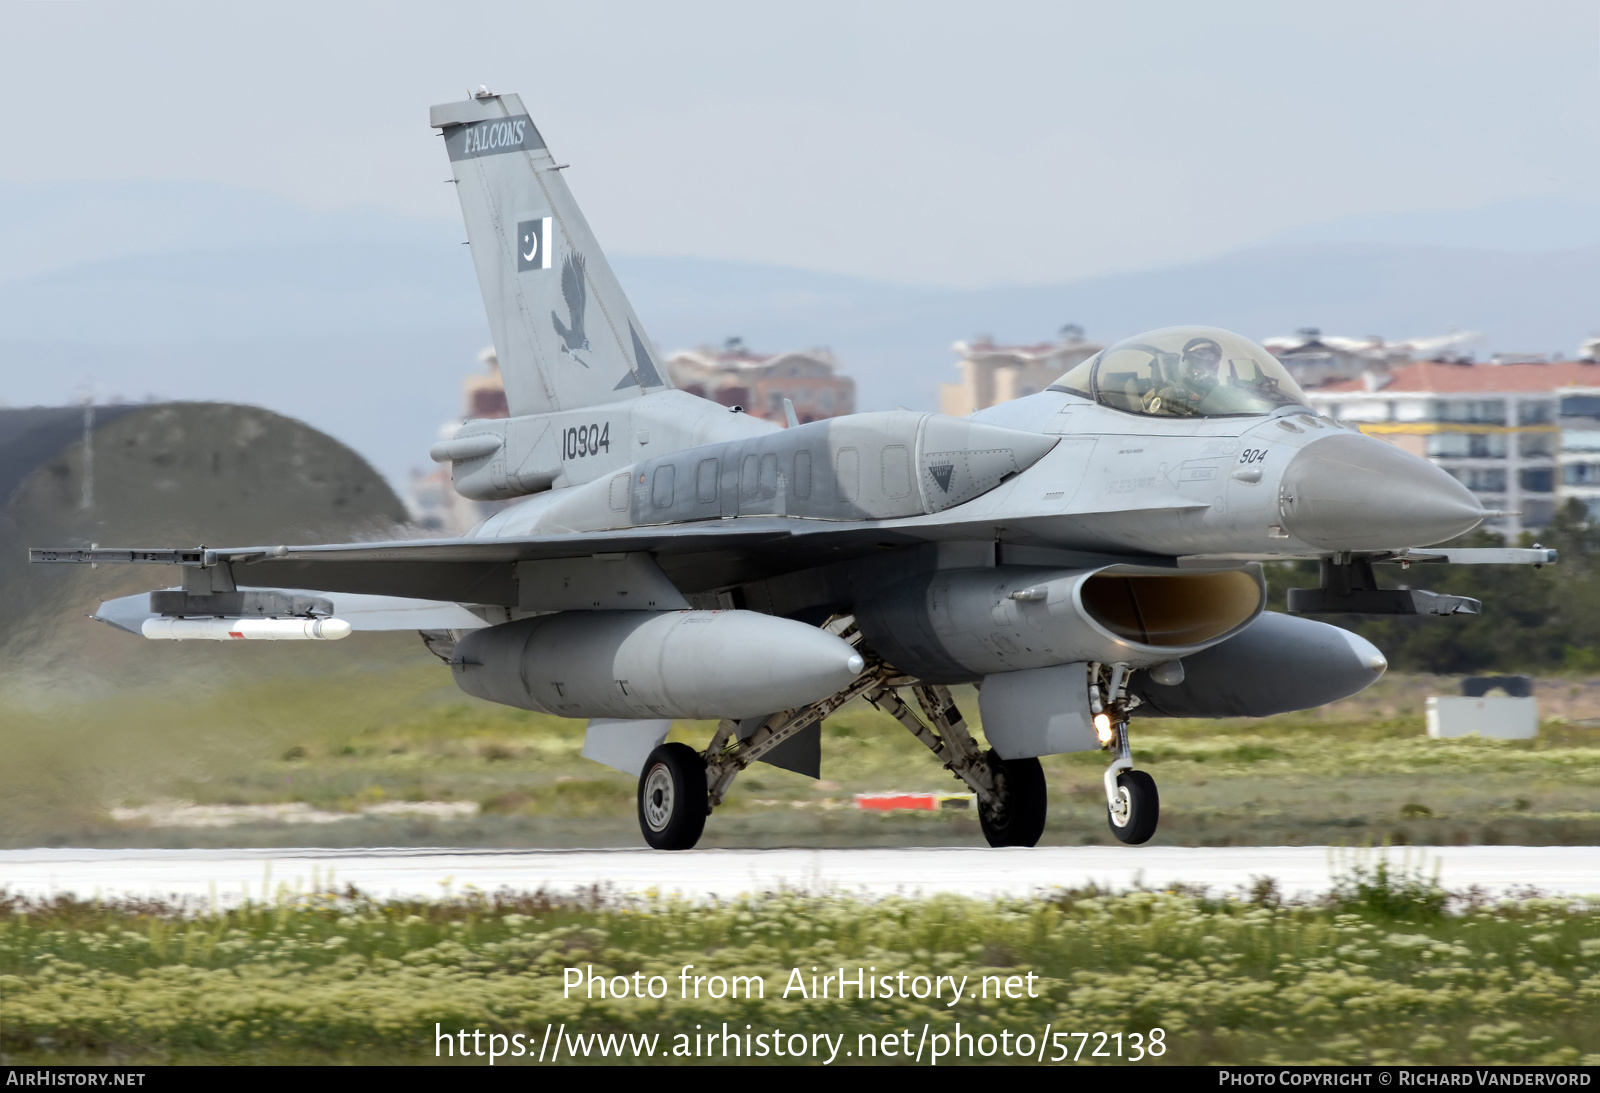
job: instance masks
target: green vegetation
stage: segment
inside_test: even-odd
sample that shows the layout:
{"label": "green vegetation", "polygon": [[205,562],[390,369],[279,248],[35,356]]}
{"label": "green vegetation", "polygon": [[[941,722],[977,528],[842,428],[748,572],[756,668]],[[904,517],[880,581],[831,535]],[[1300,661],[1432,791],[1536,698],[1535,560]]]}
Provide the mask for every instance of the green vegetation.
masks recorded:
{"label": "green vegetation", "polygon": [[[1553,899],[1491,905],[1445,896],[1417,869],[1359,857],[1331,897],[1316,906],[1283,905],[1266,877],[1245,898],[1217,899],[1182,891],[1072,892],[1050,900],[989,903],[955,898],[870,903],[786,893],[713,906],[609,904],[598,895],[572,900],[504,894],[442,902],[375,902],[350,891],[228,909],[13,900],[0,907],[0,1047],[9,1062],[433,1062],[435,1027],[528,1035],[536,1045],[549,1022],[576,1033],[693,1033],[695,1025],[843,1034],[849,1051],[864,1033],[964,1032],[1165,1032],[1163,1063],[1600,1063],[1600,910]],[[1036,997],[960,1001],[782,997],[791,968],[966,976],[1037,976]],[[661,975],[671,990],[664,999],[563,997],[563,969],[591,965],[608,975]],[[700,975],[762,976],[765,997],[718,1001],[680,997],[680,969],[690,963]]]}

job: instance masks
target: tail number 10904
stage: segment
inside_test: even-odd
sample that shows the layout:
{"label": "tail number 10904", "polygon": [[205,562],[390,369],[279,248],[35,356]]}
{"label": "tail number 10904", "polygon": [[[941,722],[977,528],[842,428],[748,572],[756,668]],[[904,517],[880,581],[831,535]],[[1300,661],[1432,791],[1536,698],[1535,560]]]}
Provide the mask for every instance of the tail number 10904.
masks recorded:
{"label": "tail number 10904", "polygon": [[568,428],[563,433],[563,455],[565,459],[574,459],[597,454],[603,451],[609,452],[609,421],[602,426],[598,424]]}

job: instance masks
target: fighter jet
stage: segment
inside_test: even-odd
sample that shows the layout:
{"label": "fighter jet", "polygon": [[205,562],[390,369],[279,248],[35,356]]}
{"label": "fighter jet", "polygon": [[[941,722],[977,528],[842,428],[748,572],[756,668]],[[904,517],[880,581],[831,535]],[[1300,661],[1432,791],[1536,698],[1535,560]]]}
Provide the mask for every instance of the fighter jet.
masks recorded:
{"label": "fighter jet", "polygon": [[[150,639],[331,639],[364,629],[417,629],[465,692],[493,702],[588,721],[583,754],[635,776],[642,837],[656,849],[690,849],[742,770],[759,761],[818,777],[821,720],[858,697],[893,716],[974,794],[983,832],[992,846],[1034,846],[1044,830],[1048,796],[1039,756],[1101,749],[1108,828],[1125,844],[1149,841],[1159,823],[1158,787],[1132,760],[1130,716],[1229,717],[1311,708],[1362,690],[1387,668],[1374,645],[1303,613],[1476,613],[1475,600],[1377,584],[1374,563],[1554,562],[1550,550],[1428,548],[1474,529],[1487,514],[1469,490],[1428,462],[1316,414],[1285,369],[1257,343],[1220,329],[1180,326],[1131,337],[1082,362],[1046,391],[961,418],[899,410],[782,426],[674,389],[544,141],[517,96],[483,91],[430,112],[450,160],[511,412],[507,419],[469,421],[430,451],[466,498],[514,500],[463,538],[332,544],[32,550],[34,562],[171,564],[182,585],[102,604],[97,617]],[[1289,614],[1267,613],[1263,562],[1319,559],[1321,586],[1292,593]],[[674,718],[718,722],[704,748],[664,742]],[[951,699],[955,684],[977,685],[983,744]]]}

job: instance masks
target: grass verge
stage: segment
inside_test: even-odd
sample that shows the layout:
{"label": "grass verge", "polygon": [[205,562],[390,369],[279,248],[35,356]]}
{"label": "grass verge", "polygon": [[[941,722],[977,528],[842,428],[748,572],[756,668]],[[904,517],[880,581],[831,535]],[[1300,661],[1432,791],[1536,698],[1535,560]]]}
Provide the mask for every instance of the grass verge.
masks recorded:
{"label": "grass verge", "polygon": [[[724,1027],[841,1036],[837,1061],[886,1036],[967,1033],[978,1038],[1066,1032],[1082,1063],[1119,1061],[1091,1053],[1116,1041],[1126,1059],[1159,1028],[1164,1051],[1148,1063],[1600,1063],[1600,909],[1546,898],[1497,903],[1443,893],[1418,871],[1357,862],[1327,899],[1315,905],[1284,905],[1266,877],[1233,899],[1186,891],[1070,892],[1046,900],[990,902],[953,898],[867,902],[792,893],[709,906],[614,902],[598,891],[574,899],[504,893],[437,902],[381,902],[354,892],[294,897],[225,909],[152,903],[7,900],[0,909],[0,1051],[10,1063],[458,1062],[436,1056],[435,1028],[542,1039],[547,1025],[580,1036],[657,1035],[655,1055],[621,1062],[721,1061],[672,1055],[677,1039]],[[969,984],[962,1000],[904,998],[802,997],[784,988],[841,967],[880,975],[952,976]],[[563,987],[566,968],[663,980],[665,998],[590,998]],[[760,979],[760,997],[680,997],[684,965],[698,975]],[[1034,996],[997,997],[1005,980],[1030,977]],[[609,1062],[590,1038],[586,1062]],[[978,1062],[1023,1062],[998,1052]],[[991,997],[973,996],[992,977]]]}

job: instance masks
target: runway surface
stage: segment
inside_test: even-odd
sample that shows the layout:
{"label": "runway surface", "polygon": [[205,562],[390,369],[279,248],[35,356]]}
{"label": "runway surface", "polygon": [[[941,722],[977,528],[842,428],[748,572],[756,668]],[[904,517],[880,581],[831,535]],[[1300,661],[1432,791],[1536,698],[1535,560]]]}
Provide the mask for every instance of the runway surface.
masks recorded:
{"label": "runway surface", "polygon": [[[1116,890],[1186,883],[1222,894],[1248,887],[1257,876],[1273,876],[1285,896],[1326,893],[1335,871],[1361,861],[1373,865],[1379,852],[1309,847],[1154,847],[951,848],[714,850],[666,853],[638,849],[547,851],[450,849],[81,850],[49,849],[0,851],[0,888],[27,895],[214,897],[226,902],[354,886],[373,897],[436,897],[509,889],[567,894],[596,885],[616,897],[675,896],[696,900],[787,890],[875,897],[946,892],[979,897],[1021,897],[1094,883]],[[1387,851],[1391,867],[1419,868],[1453,891],[1478,886],[1497,896],[1523,894],[1531,887],[1552,895],[1600,895],[1600,847],[1402,847]]]}

